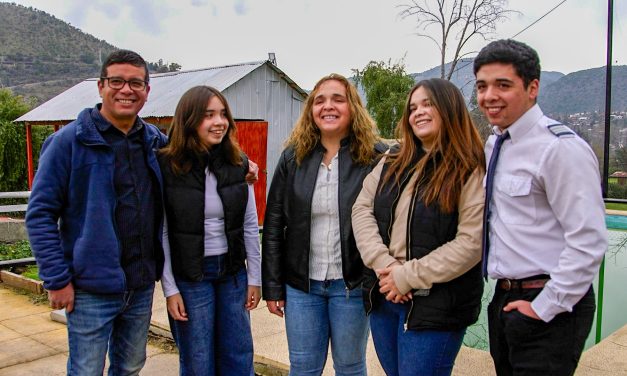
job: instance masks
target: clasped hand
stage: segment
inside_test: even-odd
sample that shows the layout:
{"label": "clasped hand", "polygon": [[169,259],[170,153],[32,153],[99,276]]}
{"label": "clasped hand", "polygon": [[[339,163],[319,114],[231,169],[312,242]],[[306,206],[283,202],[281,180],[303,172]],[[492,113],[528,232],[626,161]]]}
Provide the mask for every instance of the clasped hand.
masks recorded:
{"label": "clasped hand", "polygon": [[394,281],[392,273],[393,269],[401,265],[393,265],[383,269],[379,269],[375,270],[375,271],[379,277],[379,284],[380,288],[379,291],[387,298],[385,299],[394,303],[404,303],[412,299],[412,292],[410,291],[405,294],[402,294],[397,287]]}

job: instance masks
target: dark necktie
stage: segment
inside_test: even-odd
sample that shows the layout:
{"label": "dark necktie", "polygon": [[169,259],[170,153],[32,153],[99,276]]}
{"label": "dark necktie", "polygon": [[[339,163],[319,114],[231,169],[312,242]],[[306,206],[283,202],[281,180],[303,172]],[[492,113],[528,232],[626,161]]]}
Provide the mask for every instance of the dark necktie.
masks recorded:
{"label": "dark necktie", "polygon": [[493,148],[486,175],[485,201],[483,219],[483,232],[482,255],[482,274],[484,278],[487,278],[487,261],[489,249],[489,228],[491,211],[490,213],[490,205],[493,189],[494,177],[497,164],[502,144],[509,137],[509,133],[506,132],[497,137],[497,138]]}

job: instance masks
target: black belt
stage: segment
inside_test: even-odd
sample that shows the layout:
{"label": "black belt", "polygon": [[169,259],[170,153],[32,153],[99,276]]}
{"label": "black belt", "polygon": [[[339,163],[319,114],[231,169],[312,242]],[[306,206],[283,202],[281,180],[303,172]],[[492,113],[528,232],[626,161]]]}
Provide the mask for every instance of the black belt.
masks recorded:
{"label": "black belt", "polygon": [[551,279],[547,278],[539,278],[537,279],[525,279],[521,280],[511,279],[499,279],[496,284],[497,288],[507,291],[513,290],[532,289],[538,289],[543,288],[546,283]]}

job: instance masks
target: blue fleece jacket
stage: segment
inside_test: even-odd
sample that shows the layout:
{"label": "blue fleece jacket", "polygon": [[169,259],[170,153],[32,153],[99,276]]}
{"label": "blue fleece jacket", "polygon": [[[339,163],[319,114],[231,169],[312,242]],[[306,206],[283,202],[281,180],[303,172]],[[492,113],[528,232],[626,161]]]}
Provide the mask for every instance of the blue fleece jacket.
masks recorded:
{"label": "blue fleece jacket", "polygon": [[[43,146],[26,214],[26,225],[32,250],[39,267],[39,273],[46,289],[55,290],[63,288],[71,281],[75,287],[93,293],[120,293],[126,290],[125,276],[120,261],[121,249],[116,230],[115,217],[116,195],[113,181],[114,163],[114,153],[101,136],[92,120],[90,112],[98,109],[87,108],[80,113],[77,119],[49,137]],[[144,122],[147,163],[162,187],[162,179],[155,152],[166,144],[166,137],[153,125]],[[161,236],[157,236],[154,250],[157,260],[162,260]],[[158,263],[158,278],[161,274],[162,264]],[[161,234],[161,219],[158,234]]]}

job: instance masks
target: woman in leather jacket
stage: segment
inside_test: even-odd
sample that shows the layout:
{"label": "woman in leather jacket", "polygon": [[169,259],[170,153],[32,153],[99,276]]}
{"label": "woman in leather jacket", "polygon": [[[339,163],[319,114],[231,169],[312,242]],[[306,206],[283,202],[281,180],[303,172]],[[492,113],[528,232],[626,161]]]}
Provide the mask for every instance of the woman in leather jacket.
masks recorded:
{"label": "woman in leather jacket", "polygon": [[397,130],[401,148],[386,156],[364,180],[363,188],[353,207],[353,228],[357,244],[366,268],[364,290],[373,338],[378,357],[387,375],[450,375],[467,327],[476,321],[479,313],[483,288],[480,266],[482,223],[484,200],[482,181],[484,173],[484,155],[480,138],[473,124],[460,91],[449,81],[438,79],[420,81],[409,94],[404,113]]}
{"label": "woman in leather jacket", "polygon": [[164,181],[164,204],[166,215],[163,243],[166,259],[162,281],[173,336],[179,349],[181,375],[253,375],[253,346],[249,312],[258,305],[260,298],[260,258],[257,214],[252,186],[245,181],[249,168],[249,161],[239,147],[235,138],[235,124],[226,99],[217,89],[206,86],[197,86],[187,91],[178,102],[169,136],[169,145],[161,150],[159,160]]}
{"label": "woman in leather jacket", "polygon": [[290,375],[320,375],[325,365],[330,340],[336,375],[366,375],[365,353],[368,334],[368,322],[362,307],[361,282],[363,275],[363,265],[354,241],[351,225],[351,210],[364,178],[385,148],[378,140],[375,124],[363,106],[355,88],[343,76],[332,74],[319,80],[310,94],[300,117],[287,141],[274,174],[269,192],[264,223],[262,262],[262,292],[271,313],[285,318],[290,358]]}

